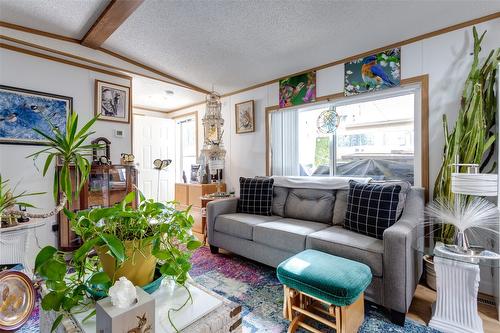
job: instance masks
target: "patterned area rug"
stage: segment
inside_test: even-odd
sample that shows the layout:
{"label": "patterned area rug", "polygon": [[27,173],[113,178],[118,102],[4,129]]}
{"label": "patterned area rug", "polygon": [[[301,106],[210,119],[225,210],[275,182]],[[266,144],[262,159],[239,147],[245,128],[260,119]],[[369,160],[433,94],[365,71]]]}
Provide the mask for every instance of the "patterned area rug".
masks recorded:
{"label": "patterned area rug", "polygon": [[[264,332],[278,333],[287,331],[289,322],[283,319],[282,315],[283,293],[282,286],[277,279],[273,268],[253,262],[237,256],[225,254],[212,255],[209,249],[205,247],[199,249],[192,258],[193,268],[190,274],[196,282],[216,292],[229,299],[242,305],[243,325],[243,332],[247,333]],[[388,332],[401,333],[438,333],[436,331],[406,318],[405,326],[401,327],[391,323],[385,312],[374,305],[366,302],[365,320],[360,329],[359,333],[384,333]]]}
{"label": "patterned area rug", "polygon": [[[276,333],[286,332],[289,322],[283,319],[282,315],[283,293],[282,286],[277,279],[273,268],[233,255],[224,254],[212,255],[207,247],[202,247],[195,253],[192,260],[193,266],[190,274],[196,282],[208,288],[233,301],[242,305],[243,327],[243,333],[250,333],[263,332]],[[439,333],[439,332],[407,319],[404,327],[393,325],[383,311],[372,304],[366,303],[365,320],[358,333]],[[27,323],[17,332],[22,333],[35,333],[40,332],[39,325],[39,302]],[[335,331],[322,328],[321,330],[326,333]]]}

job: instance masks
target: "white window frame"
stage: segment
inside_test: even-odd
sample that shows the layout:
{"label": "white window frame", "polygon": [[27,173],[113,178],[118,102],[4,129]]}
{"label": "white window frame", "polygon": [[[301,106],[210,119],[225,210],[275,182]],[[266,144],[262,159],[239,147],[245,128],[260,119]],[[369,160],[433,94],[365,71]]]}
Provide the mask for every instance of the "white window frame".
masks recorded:
{"label": "white window frame", "polygon": [[[414,186],[424,187],[423,181],[422,162],[423,157],[422,146],[422,87],[420,83],[416,83],[372,93],[362,94],[355,96],[343,97],[327,102],[322,101],[302,107],[294,107],[302,112],[308,109],[314,109],[326,105],[333,105],[334,107],[372,101],[380,99],[400,96],[410,94],[414,94]],[[330,176],[334,176],[336,159],[334,158],[335,150],[335,134],[330,142],[330,169]],[[269,155],[269,172],[272,173],[272,159]],[[269,151],[271,154],[271,142],[269,139]],[[271,140],[273,135],[268,133]],[[271,123],[267,124],[271,129]]]}
{"label": "white window frame", "polygon": [[[175,118],[175,154],[176,158],[174,162],[175,167],[176,181],[179,182],[183,182],[182,177],[183,167],[185,158],[183,148],[184,150],[184,145],[182,141],[182,132],[183,126],[179,125],[192,121],[194,125],[194,134],[195,150],[195,154],[194,156],[197,160],[198,148],[198,132],[197,113],[187,115],[178,117]],[[189,183],[190,173],[185,174]]]}

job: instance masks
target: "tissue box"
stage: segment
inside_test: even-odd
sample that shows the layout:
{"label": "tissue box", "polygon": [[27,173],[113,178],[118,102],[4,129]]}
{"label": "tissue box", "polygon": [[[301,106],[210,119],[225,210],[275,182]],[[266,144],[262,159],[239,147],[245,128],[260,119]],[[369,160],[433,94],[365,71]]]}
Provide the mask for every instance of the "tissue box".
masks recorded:
{"label": "tissue box", "polygon": [[133,304],[129,308],[123,309],[113,306],[110,297],[98,301],[96,305],[96,333],[117,333],[130,332],[155,333],[155,299],[141,288],[136,286],[137,294],[137,303]]}

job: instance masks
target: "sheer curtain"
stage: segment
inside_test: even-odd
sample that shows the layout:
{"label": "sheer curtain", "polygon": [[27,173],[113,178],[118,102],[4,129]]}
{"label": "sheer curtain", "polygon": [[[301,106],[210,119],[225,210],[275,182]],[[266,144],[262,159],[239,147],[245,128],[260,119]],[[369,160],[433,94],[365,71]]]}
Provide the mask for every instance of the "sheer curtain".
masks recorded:
{"label": "sheer curtain", "polygon": [[298,117],[298,112],[297,108],[292,110],[278,111],[271,113],[271,169],[272,175],[287,176],[296,176],[300,174],[299,157]]}

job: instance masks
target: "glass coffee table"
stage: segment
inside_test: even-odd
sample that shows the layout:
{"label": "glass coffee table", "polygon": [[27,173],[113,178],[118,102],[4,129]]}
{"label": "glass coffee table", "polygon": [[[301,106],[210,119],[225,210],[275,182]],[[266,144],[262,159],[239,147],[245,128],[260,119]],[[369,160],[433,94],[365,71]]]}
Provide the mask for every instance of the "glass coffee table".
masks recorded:
{"label": "glass coffee table", "polygon": [[[227,332],[242,333],[242,328],[241,305],[233,302],[191,281],[187,285],[193,297],[193,303],[189,303],[181,310],[177,312],[171,312],[171,317],[173,322],[179,331],[193,333],[220,333]],[[168,333],[175,332],[174,328],[171,326],[167,317],[168,309],[176,308],[186,300],[187,296],[187,291],[182,287],[176,287],[171,291],[167,286],[163,286],[151,295],[156,299],[156,311],[155,315],[156,319],[155,332],[160,333]],[[88,320],[82,321],[93,309],[74,315],[70,318],[64,319],[57,332],[60,333],[96,333],[96,320],[95,316]],[[53,312],[48,312],[41,310],[40,320],[41,332],[49,332],[53,321],[58,316]]]}
{"label": "glass coffee table", "polygon": [[458,332],[471,333],[483,333],[483,325],[478,313],[477,299],[480,277],[480,267],[500,268],[500,254],[487,250],[475,248],[468,253],[460,253],[455,246],[446,245],[440,242],[423,246],[424,242],[419,242],[413,247],[421,254],[433,256],[434,268],[436,275],[437,299],[433,307],[433,314],[428,326],[445,333],[454,333]]}

